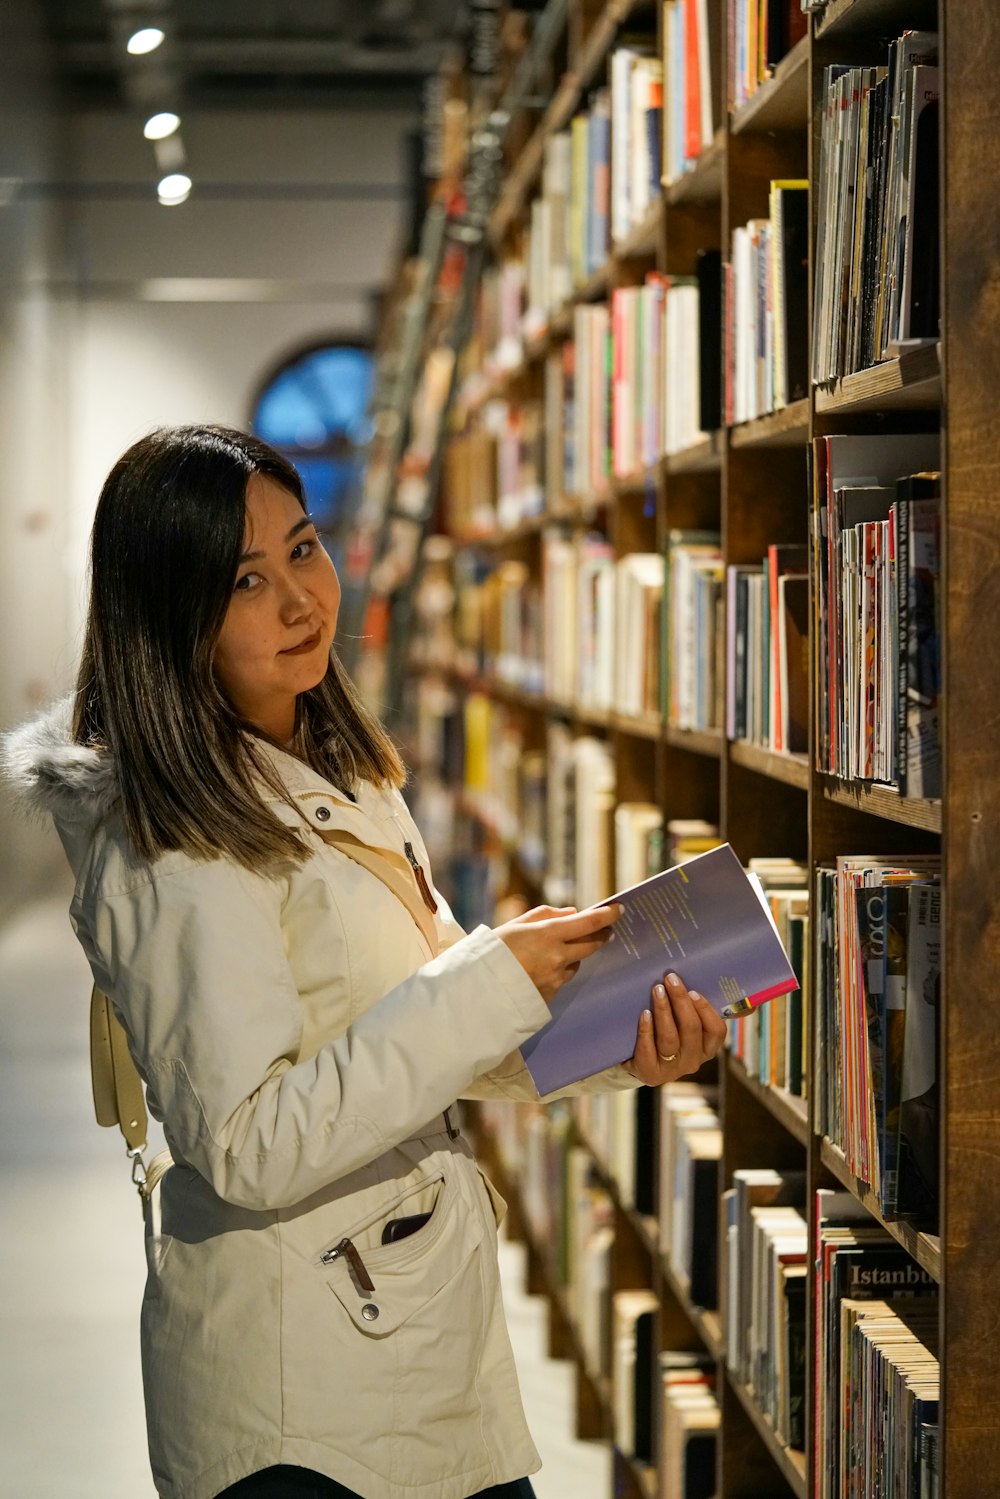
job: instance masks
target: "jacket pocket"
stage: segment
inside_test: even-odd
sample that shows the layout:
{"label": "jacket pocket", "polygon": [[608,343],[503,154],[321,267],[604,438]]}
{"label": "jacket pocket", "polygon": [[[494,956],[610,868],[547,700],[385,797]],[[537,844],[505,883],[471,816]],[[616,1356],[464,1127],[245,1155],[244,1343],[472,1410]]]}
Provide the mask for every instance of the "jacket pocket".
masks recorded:
{"label": "jacket pocket", "polygon": [[[483,1224],[479,1215],[471,1212],[459,1190],[456,1177],[452,1174],[437,1178],[440,1184],[427,1222],[413,1234],[394,1243],[358,1250],[349,1234],[320,1255],[319,1265],[329,1287],[354,1326],[367,1339],[384,1339],[399,1330],[449,1284],[456,1283],[483,1236]],[[381,1211],[381,1222],[397,1215],[395,1209],[405,1205],[410,1213],[416,1192],[413,1187]],[[425,1187],[432,1185],[434,1178],[417,1185]],[[369,1221],[354,1231],[358,1236]],[[350,1244],[354,1254],[342,1248]],[[361,1274],[355,1254],[361,1259]]]}
{"label": "jacket pocket", "polygon": [[497,1227],[501,1225],[508,1211],[508,1204],[490,1178],[482,1168],[477,1165],[478,1172],[489,1199],[494,1219]]}

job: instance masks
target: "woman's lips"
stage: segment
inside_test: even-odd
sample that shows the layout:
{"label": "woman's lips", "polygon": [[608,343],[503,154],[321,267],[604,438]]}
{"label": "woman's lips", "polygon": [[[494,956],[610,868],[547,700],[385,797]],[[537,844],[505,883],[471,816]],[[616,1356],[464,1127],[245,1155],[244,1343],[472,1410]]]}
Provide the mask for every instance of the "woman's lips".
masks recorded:
{"label": "woman's lips", "polygon": [[315,649],[319,645],[322,635],[322,630],[318,629],[314,634],[308,637],[298,645],[280,652],[280,654],[297,655],[306,654]]}

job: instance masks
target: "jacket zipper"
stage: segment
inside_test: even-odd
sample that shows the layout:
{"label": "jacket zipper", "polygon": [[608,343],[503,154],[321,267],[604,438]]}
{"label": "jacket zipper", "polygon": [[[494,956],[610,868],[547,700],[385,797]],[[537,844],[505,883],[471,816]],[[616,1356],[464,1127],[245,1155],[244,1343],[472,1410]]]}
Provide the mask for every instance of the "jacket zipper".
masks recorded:
{"label": "jacket zipper", "polygon": [[424,902],[428,909],[434,914],[438,913],[439,906],[432,893],[423,870],[416,858],[413,851],[412,844],[408,841],[404,841],[404,848],[407,859],[411,866],[418,887]]}
{"label": "jacket zipper", "polygon": [[353,1278],[360,1289],[370,1294],[375,1290],[374,1284],[356,1246],[350,1238],[344,1238],[335,1246],[321,1255],[322,1263],[329,1265],[341,1257],[346,1257]]}

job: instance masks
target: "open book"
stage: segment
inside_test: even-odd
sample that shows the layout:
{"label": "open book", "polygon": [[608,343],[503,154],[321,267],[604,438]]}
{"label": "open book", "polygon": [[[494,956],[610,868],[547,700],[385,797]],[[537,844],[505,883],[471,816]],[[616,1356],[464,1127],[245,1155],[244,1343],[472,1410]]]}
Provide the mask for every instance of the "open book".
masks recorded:
{"label": "open book", "polygon": [[541,1096],[628,1059],[634,1052],[639,1016],[651,1003],[650,990],[669,970],[677,973],[688,988],[700,992],[725,1019],[745,1014],[769,1000],[798,988],[758,879],[744,870],[729,844],[722,844],[611,898],[626,909],[614,928],[612,941],[583,963],[577,975],[559,991],[551,1007],[551,1020],[521,1047],[523,1059]]}

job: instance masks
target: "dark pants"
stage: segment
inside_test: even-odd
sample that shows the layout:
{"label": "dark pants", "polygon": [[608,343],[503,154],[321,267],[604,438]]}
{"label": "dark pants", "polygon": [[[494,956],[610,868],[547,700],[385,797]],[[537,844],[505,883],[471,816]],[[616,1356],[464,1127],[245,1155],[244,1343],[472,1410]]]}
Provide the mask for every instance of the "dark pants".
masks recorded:
{"label": "dark pants", "polygon": [[[224,1490],[218,1499],[272,1499],[361,1499],[358,1495],[337,1482],[315,1472],[298,1467],[282,1465],[260,1471]],[[533,1488],[528,1477],[505,1484],[498,1485],[482,1491],[471,1499],[519,1499],[535,1499]]]}

